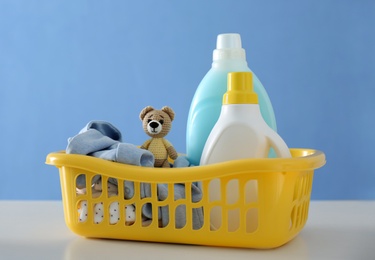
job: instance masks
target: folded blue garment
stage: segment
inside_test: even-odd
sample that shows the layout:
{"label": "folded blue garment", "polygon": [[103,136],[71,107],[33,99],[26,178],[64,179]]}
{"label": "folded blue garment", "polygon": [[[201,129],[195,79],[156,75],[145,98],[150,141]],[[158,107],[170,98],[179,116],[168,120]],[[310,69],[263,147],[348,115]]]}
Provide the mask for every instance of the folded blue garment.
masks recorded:
{"label": "folded blue garment", "polygon": [[68,139],[68,145],[66,149],[66,153],[71,154],[78,154],[89,155],[100,158],[117,162],[133,165],[152,167],[154,166],[154,156],[150,151],[139,148],[132,144],[121,142],[121,132],[110,123],[103,121],[91,121],[75,136]]}

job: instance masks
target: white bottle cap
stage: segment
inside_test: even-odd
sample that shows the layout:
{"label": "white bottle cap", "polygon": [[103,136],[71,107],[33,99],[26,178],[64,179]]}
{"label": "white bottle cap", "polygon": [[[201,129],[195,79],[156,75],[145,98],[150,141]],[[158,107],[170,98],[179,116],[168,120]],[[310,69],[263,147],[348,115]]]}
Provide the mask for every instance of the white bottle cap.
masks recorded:
{"label": "white bottle cap", "polygon": [[213,52],[213,61],[222,60],[237,59],[246,60],[246,57],[245,50],[242,48],[241,37],[239,34],[235,33],[230,33],[226,34],[219,34],[217,37],[217,41],[216,48]]}
{"label": "white bottle cap", "polygon": [[239,34],[232,33],[234,34],[221,34],[217,36],[217,42],[216,49],[225,49],[238,48],[242,48],[241,38]]}

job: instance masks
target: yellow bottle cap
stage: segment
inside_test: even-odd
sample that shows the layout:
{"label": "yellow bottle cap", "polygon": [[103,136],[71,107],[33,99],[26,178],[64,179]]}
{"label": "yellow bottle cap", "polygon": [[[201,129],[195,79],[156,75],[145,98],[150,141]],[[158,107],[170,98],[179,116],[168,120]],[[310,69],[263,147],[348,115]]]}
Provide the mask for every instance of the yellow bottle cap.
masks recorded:
{"label": "yellow bottle cap", "polygon": [[227,92],[223,95],[223,104],[258,104],[258,95],[254,92],[253,87],[252,72],[232,72],[228,74]]}

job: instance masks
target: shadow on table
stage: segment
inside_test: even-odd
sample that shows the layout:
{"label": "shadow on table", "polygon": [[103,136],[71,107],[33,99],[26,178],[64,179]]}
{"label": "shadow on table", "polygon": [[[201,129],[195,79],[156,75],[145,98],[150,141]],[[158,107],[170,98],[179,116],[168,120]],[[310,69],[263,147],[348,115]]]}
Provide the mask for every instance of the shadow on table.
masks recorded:
{"label": "shadow on table", "polygon": [[98,239],[76,238],[67,248],[65,254],[65,260],[82,260],[103,259],[116,257],[120,257],[126,259],[176,259],[180,260],[187,259],[213,259],[217,260],[224,259],[249,259],[249,257],[256,257],[257,260],[268,259],[286,259],[290,260],[292,256],[301,259],[309,259],[309,254],[304,239],[297,237],[295,239],[283,246],[275,249],[254,249],[232,248],[216,247],[193,245],[172,244],[147,242],[125,241]]}

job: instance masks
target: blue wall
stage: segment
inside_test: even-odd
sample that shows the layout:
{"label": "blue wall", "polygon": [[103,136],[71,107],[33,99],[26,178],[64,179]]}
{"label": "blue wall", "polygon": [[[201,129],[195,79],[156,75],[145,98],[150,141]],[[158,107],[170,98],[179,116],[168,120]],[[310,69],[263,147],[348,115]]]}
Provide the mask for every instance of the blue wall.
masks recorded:
{"label": "blue wall", "polygon": [[265,86],[273,103],[277,118],[279,133],[291,147],[307,147],[325,151],[327,158],[327,165],[315,172],[312,199],[375,199],[375,168],[373,162],[375,139],[375,29],[375,1],[230,1],[151,1],[0,1],[0,139],[2,146],[0,153],[1,171],[0,199],[60,199],[61,195],[57,168],[43,164],[49,152],[65,149],[68,137],[75,135],[89,120],[98,119],[110,121],[122,131],[126,142],[141,144],[147,137],[143,132],[138,115],[142,108],[148,105],[159,107],[168,105],[175,109],[176,115],[172,131],[168,138],[180,152],[185,152],[185,128],[190,102],[197,86],[210,67],[217,34],[236,31],[241,34],[249,65]]}

